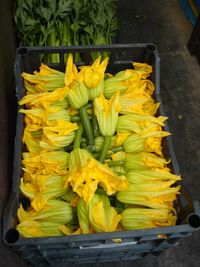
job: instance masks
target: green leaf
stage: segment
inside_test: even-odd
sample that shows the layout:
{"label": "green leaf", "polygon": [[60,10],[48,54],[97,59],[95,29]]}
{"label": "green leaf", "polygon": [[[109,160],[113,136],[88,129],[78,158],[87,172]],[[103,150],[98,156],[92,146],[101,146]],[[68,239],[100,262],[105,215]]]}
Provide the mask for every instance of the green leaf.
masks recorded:
{"label": "green leaf", "polygon": [[79,25],[84,26],[88,24],[84,21],[79,21],[79,23],[78,21]]}
{"label": "green leaf", "polygon": [[40,14],[40,19],[42,20],[43,19],[47,22],[49,22],[51,17],[51,13],[48,8],[42,7],[41,7],[37,9],[39,16]]}
{"label": "green leaf", "polygon": [[77,32],[79,29],[80,28],[78,23],[74,22],[76,23],[71,24],[71,29],[75,32]]}
{"label": "green leaf", "polygon": [[57,10],[56,6],[56,2],[58,1],[54,0],[50,0],[49,2],[48,0],[48,7],[49,11],[51,14],[55,14],[56,12],[56,8]]}
{"label": "green leaf", "polygon": [[92,36],[94,32],[94,30],[92,26],[93,25],[87,25],[87,26],[83,28],[85,32],[86,32],[90,35]]}
{"label": "green leaf", "polygon": [[34,19],[30,18],[28,18],[25,22],[25,23],[28,27],[29,24],[29,26],[33,26],[37,25],[38,21]]}

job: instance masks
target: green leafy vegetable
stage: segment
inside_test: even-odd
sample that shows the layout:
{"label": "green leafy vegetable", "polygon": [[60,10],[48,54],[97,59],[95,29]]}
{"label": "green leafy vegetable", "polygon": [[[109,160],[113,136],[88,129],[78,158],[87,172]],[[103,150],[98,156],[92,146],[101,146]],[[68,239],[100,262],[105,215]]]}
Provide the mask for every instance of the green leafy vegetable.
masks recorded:
{"label": "green leafy vegetable", "polygon": [[[14,0],[14,19],[17,30],[17,35],[20,45],[31,46],[42,46],[46,45],[51,46],[60,46],[94,44],[98,45],[103,44],[111,44],[117,30],[116,4],[116,0],[53,0],[49,1],[45,0]],[[48,60],[57,62],[59,60],[55,54]],[[93,53],[91,58],[95,59],[100,53]],[[75,60],[76,61],[80,60],[80,55],[77,53]],[[107,57],[108,53],[103,53],[103,57]]]}

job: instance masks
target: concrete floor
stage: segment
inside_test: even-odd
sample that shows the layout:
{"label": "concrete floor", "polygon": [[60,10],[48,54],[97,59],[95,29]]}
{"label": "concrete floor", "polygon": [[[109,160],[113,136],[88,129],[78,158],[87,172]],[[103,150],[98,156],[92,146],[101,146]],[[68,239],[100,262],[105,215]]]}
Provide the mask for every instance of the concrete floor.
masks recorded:
{"label": "concrete floor", "polygon": [[[118,43],[128,43],[151,42],[155,43],[158,47],[161,59],[161,95],[165,110],[169,118],[168,122],[172,135],[175,151],[184,183],[194,199],[200,200],[200,179],[199,175],[200,157],[200,143],[199,138],[200,122],[199,118],[200,110],[200,68],[195,58],[191,57],[186,48],[192,29],[190,22],[186,19],[180,6],[179,1],[171,0],[164,0],[160,1],[152,0],[119,0],[118,5],[119,27]],[[11,164],[10,157],[12,149],[12,143],[10,140],[14,133],[13,122],[15,117],[12,86],[13,82],[10,75],[13,69],[14,51],[15,47],[11,42],[14,35],[11,22],[11,19],[6,18],[7,14],[11,16],[10,1],[4,0],[1,7],[0,14],[0,23],[4,20],[8,22],[6,24],[7,30],[3,27],[0,28],[0,64],[1,68],[0,75],[0,113],[1,117],[0,124],[0,146],[1,150],[0,157],[0,195],[1,215],[8,198],[10,185],[11,169]],[[200,231],[194,232],[192,236],[184,239],[179,245],[168,250],[159,256],[155,257],[151,255],[141,260],[126,262],[99,264],[95,264],[95,266],[102,267],[126,267],[130,266],[151,267],[195,267],[200,266]],[[28,267],[20,257],[5,246],[1,245],[0,250],[0,267]]]}

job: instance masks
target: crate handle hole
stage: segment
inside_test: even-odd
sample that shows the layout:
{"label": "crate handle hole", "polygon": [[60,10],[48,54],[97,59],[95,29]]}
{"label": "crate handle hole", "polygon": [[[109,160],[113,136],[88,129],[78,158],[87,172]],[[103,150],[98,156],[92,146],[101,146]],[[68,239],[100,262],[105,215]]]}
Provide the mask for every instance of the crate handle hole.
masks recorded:
{"label": "crate handle hole", "polygon": [[15,243],[19,238],[19,232],[15,229],[12,228],[8,230],[7,231],[5,234],[5,239],[7,242],[8,243]]}
{"label": "crate handle hole", "polygon": [[191,227],[196,228],[200,227],[200,219],[199,215],[198,215],[194,213],[192,215],[191,213],[188,217],[188,223]]}
{"label": "crate handle hole", "polygon": [[26,55],[28,52],[27,48],[23,47],[18,49],[18,54],[24,56],[22,55]]}
{"label": "crate handle hole", "polygon": [[146,48],[148,50],[151,52],[152,52],[156,50],[156,47],[153,45],[147,45]]}

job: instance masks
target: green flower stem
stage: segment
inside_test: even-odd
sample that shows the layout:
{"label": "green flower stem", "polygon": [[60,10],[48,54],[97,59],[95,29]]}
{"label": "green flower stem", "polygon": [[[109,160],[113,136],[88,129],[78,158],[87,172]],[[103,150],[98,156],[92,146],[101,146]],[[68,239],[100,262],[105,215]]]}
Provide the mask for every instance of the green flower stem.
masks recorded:
{"label": "green flower stem", "polygon": [[72,115],[71,117],[70,115],[71,122],[79,122],[81,119],[79,115]]}
{"label": "green flower stem", "polygon": [[80,148],[81,142],[82,141],[83,127],[82,123],[80,121],[79,126],[79,127],[77,131],[76,131],[73,147],[73,149]]}
{"label": "green flower stem", "polygon": [[90,102],[85,105],[85,109],[89,109],[93,107],[93,104]]}
{"label": "green flower stem", "polygon": [[[81,119],[82,118],[78,115],[74,115],[70,116],[70,118],[71,122],[79,122]],[[91,117],[92,116],[88,115],[89,119],[91,119]]]}
{"label": "green flower stem", "polygon": [[104,139],[104,141],[103,145],[99,159],[100,162],[104,162],[105,158],[106,158],[107,154],[111,141],[112,136],[105,136]]}
{"label": "green flower stem", "polygon": [[96,137],[100,136],[100,134],[98,124],[97,119],[95,115],[93,115],[92,118],[92,123],[94,135]]}
{"label": "green flower stem", "polygon": [[[100,152],[101,151],[92,153],[92,156],[96,159],[98,159],[100,156]],[[111,159],[111,158],[108,154],[105,159]]]}
{"label": "green flower stem", "polygon": [[94,139],[92,127],[90,121],[89,116],[88,114],[85,106],[84,106],[80,108],[80,115],[83,126],[83,128],[88,140],[88,144],[91,146],[95,145],[94,144]]}
{"label": "green flower stem", "polygon": [[109,167],[122,166],[124,165],[124,161],[123,160],[119,160],[117,161],[113,161],[108,163],[108,165]]}

